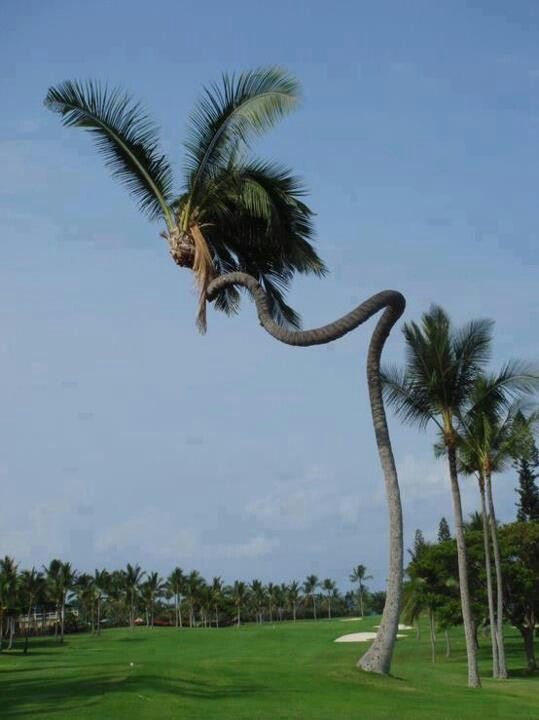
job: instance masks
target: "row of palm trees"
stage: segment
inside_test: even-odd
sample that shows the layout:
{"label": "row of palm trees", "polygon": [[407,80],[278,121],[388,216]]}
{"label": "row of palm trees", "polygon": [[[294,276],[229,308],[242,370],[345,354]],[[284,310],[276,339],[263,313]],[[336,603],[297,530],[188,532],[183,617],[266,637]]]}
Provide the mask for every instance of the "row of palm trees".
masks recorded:
{"label": "row of palm trees", "polygon": [[[207,582],[197,570],[187,573],[177,566],[165,580],[156,572],[146,572],[138,565],[127,564],[125,570],[96,570],[93,575],[76,572],[70,563],[54,559],[41,572],[35,569],[19,571],[13,558],[5,557],[0,563],[0,651],[3,636],[8,637],[8,650],[12,647],[17,617],[26,616],[24,627],[26,649],[31,628],[38,632],[37,610],[52,609],[55,614],[54,631],[60,642],[64,641],[66,618],[75,607],[94,633],[99,634],[104,623],[127,624],[133,629],[140,621],[139,615],[143,613],[147,627],[154,627],[157,612],[178,627],[212,626],[219,627],[224,616],[228,622],[231,617],[239,627],[244,612],[258,623],[289,618],[296,622],[299,607],[316,619],[321,607],[325,607],[328,619],[332,617],[332,607],[337,600],[340,604],[340,612],[352,610],[354,597],[349,593],[342,597],[334,580],[327,578],[320,581],[316,575],[310,574],[301,585],[298,581],[265,584],[256,579],[249,583],[238,580],[227,586],[219,576]],[[368,577],[362,564],[351,575],[360,585],[362,614],[364,610],[364,582]]]}

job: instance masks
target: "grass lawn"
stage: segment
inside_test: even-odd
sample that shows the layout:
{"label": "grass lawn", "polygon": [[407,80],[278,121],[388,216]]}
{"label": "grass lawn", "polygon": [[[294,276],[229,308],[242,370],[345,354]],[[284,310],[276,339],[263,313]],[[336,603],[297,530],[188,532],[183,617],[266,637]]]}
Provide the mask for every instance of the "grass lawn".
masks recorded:
{"label": "grass lawn", "polygon": [[460,631],[453,632],[454,658],[444,658],[444,642],[439,641],[440,658],[435,666],[431,665],[427,632],[418,643],[413,632],[398,642],[392,677],[383,678],[362,673],[354,666],[366,643],[335,644],[333,640],[341,634],[371,629],[377,621],[371,618],[359,622],[309,621],[237,628],[177,631],[171,628],[108,630],[99,638],[88,635],[68,636],[63,648],[50,639],[34,640],[26,657],[17,648],[0,656],[0,717],[79,720],[177,720],[182,719],[285,720],[313,719],[336,720],[478,720],[482,718],[539,720],[539,676],[526,676],[522,645],[515,631],[508,630],[507,645],[512,678],[505,683],[488,679],[487,640],[482,641],[483,690],[467,690],[464,650]]}

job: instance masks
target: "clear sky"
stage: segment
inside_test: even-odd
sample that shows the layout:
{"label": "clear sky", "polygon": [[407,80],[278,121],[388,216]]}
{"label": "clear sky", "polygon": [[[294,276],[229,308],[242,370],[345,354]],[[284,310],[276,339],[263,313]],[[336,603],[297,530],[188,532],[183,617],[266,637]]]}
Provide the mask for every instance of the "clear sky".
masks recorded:
{"label": "clear sky", "polygon": [[[328,280],[299,279],[290,298],[308,326],[332,320],[372,293],[388,287],[400,289],[408,299],[407,318],[417,318],[433,301],[445,306],[456,322],[487,316],[496,319],[495,365],[511,357],[537,358],[539,181],[539,6],[535,1],[357,2],[214,1],[4,2],[0,11],[0,469],[0,554],[13,554],[25,565],[61,556],[83,569],[136,562],[164,573],[176,565],[206,574],[280,581],[314,573],[335,578],[343,588],[352,565],[364,562],[381,588],[386,574],[386,509],[370,419],[364,369],[370,327],[364,327],[328,348],[296,349],[281,346],[262,332],[249,301],[233,320],[210,312],[208,335],[198,336],[194,323],[196,300],[189,275],[171,263],[158,227],[139,215],[126,191],[109,177],[87,134],[65,129],[41,104],[48,87],[67,78],[96,78],[124,86],[145,103],[162,128],[163,145],[180,174],[186,117],[202,86],[218,79],[222,72],[280,63],[298,76],[304,87],[303,107],[256,146],[257,153],[285,162],[305,178],[317,216],[318,249],[332,270]],[[407,547],[417,526],[432,538],[442,515],[453,516],[445,468],[432,459],[432,435],[403,427],[390,419],[403,494]],[[498,479],[496,491],[502,520],[514,517],[514,472]],[[401,332],[396,330],[387,347],[388,360],[402,358]],[[464,481],[465,511],[476,509],[475,487]]]}

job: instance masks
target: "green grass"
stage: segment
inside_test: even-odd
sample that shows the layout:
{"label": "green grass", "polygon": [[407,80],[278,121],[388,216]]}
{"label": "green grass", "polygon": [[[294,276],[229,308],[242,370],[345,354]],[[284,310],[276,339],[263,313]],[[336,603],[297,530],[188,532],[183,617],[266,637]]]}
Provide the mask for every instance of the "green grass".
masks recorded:
{"label": "green grass", "polygon": [[464,651],[460,631],[453,632],[454,658],[447,660],[440,640],[440,658],[433,667],[426,633],[419,643],[411,631],[408,638],[398,641],[392,677],[384,678],[359,672],[354,665],[366,644],[336,644],[332,641],[341,634],[370,629],[376,622],[375,618],[357,622],[311,621],[215,630],[176,630],[171,628],[106,630],[100,638],[88,635],[68,636],[63,648],[50,639],[34,640],[26,657],[17,649],[0,656],[0,718],[132,720],[152,719],[287,720],[320,719],[353,720],[477,720],[481,718],[539,720],[539,676],[526,676],[522,645],[515,631],[508,630],[507,642],[512,679],[503,683],[488,679],[487,640],[482,640],[481,663],[484,677],[482,690],[467,690]]}

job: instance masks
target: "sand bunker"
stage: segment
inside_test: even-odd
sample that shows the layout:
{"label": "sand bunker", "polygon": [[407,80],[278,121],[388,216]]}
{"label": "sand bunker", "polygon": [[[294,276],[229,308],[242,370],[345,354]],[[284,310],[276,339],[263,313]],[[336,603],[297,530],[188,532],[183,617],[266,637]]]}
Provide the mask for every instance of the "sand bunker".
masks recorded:
{"label": "sand bunker", "polygon": [[[415,629],[411,626],[401,624],[398,625],[398,630],[402,630],[400,631],[407,630],[411,630]],[[372,626],[377,629],[381,626],[378,625]]]}
{"label": "sand bunker", "polygon": [[341,618],[341,622],[346,622],[359,621],[363,619],[360,617],[354,617],[350,618]]}
{"label": "sand bunker", "polygon": [[[333,642],[364,642],[372,640],[376,637],[376,632],[360,632],[358,633],[346,634],[338,638]],[[405,635],[397,634],[397,638],[403,638],[408,637]]]}

